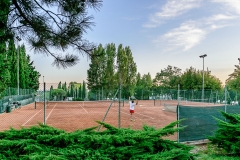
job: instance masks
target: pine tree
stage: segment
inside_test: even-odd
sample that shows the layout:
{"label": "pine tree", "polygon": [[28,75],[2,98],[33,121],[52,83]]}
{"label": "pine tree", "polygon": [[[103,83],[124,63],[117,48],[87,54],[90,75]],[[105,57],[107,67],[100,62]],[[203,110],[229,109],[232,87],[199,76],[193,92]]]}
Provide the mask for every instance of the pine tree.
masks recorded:
{"label": "pine tree", "polygon": [[227,121],[221,120],[216,118],[216,119],[218,122],[218,130],[216,131],[214,136],[208,137],[208,138],[212,143],[213,144],[217,145],[219,148],[224,149],[227,153],[231,154],[240,155],[240,140],[239,138],[240,132],[239,128],[240,124],[240,114],[226,113],[222,111],[221,112],[222,114],[226,120]]}
{"label": "pine tree", "polygon": [[[66,0],[62,1],[56,0],[40,0],[36,1],[22,0],[0,0],[0,44],[8,41],[17,35],[30,43],[35,52],[43,53],[52,56],[55,60],[53,64],[59,67],[67,68],[74,65],[79,61],[77,54],[67,54],[64,56],[58,51],[66,51],[70,47],[83,54],[91,56],[91,53],[95,45],[82,38],[83,34],[87,32],[87,29],[91,29],[93,16],[88,16],[88,9],[92,8],[98,11],[102,4],[102,0]],[[54,47],[54,51],[50,50]]]}

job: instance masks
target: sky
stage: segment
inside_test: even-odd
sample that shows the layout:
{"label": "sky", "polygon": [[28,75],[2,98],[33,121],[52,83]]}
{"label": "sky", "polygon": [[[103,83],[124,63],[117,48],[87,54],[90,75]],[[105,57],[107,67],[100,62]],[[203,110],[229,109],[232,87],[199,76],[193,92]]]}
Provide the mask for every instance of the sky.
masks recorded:
{"label": "sky", "polygon": [[[210,70],[211,74],[219,78],[224,85],[225,81],[234,70],[234,66],[239,64],[238,58],[240,58],[240,0],[148,0],[141,1],[137,0],[103,0],[102,6],[99,11],[93,10],[89,10],[89,15],[93,15],[95,24],[83,37],[97,45],[101,44],[105,46],[109,43],[114,43],[117,47],[120,43],[125,47],[130,47],[137,66],[137,70],[141,75],[150,73],[152,79],[155,78],[156,74],[169,65],[180,68],[183,72],[191,67],[195,68],[198,70],[203,70],[203,59],[198,56],[208,54],[204,59],[204,69]],[[34,54],[27,46],[27,52],[31,57],[37,70],[41,75],[39,81],[48,83],[69,82],[73,81],[80,82],[87,80],[87,73],[90,61],[87,56],[79,55],[80,61],[76,66],[65,69],[59,69],[51,65],[54,59],[43,54]]]}

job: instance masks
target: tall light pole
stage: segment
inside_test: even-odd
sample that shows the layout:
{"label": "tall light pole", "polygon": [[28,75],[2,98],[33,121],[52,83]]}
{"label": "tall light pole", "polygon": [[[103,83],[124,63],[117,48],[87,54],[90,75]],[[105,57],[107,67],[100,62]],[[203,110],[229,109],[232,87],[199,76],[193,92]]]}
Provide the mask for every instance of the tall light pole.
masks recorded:
{"label": "tall light pole", "polygon": [[204,100],[204,58],[208,56],[205,54],[203,55],[198,56],[201,58],[203,58],[203,77],[202,90],[202,103]]}
{"label": "tall light pole", "polygon": [[17,48],[18,46],[17,53],[17,82],[18,96],[19,94],[19,53],[20,55],[19,51],[20,53],[19,48],[20,50],[18,42],[21,41],[21,38],[17,36],[16,38],[17,40]]}

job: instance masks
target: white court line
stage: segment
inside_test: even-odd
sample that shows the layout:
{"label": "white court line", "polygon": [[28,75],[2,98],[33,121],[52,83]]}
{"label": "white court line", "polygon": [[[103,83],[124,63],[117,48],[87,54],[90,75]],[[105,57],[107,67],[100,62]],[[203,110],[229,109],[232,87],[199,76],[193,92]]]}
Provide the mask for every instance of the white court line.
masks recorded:
{"label": "white court line", "polygon": [[79,104],[84,110],[87,114],[88,113],[84,107],[80,104]]}
{"label": "white court line", "polygon": [[57,105],[57,102],[52,109],[49,114],[46,118],[46,121],[48,119],[54,109]]}
{"label": "white court line", "polygon": [[35,116],[39,113],[42,109],[40,110],[36,113],[23,124],[20,126],[25,126],[26,124],[27,123]]}

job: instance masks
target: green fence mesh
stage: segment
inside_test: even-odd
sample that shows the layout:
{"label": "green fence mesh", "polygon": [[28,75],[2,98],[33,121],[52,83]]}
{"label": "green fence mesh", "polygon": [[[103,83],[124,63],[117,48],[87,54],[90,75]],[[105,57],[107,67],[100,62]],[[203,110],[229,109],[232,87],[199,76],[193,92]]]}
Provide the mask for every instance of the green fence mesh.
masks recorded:
{"label": "green fence mesh", "polygon": [[218,111],[224,111],[227,113],[240,113],[240,106],[236,105],[231,105],[223,106],[225,105],[211,106],[185,106],[179,105],[177,109],[178,113],[178,118],[181,119],[186,119],[180,123],[179,126],[185,126],[187,127],[180,131],[179,130],[179,134],[178,138],[179,142],[191,141],[207,139],[207,136],[213,136],[218,127],[217,122],[214,118],[215,117],[219,119],[224,120],[224,119],[220,112]]}
{"label": "green fence mesh", "polygon": [[16,88],[12,88],[10,87],[5,90],[5,91],[1,93],[0,104],[0,113],[2,113],[6,111],[7,106],[13,103],[14,102],[18,102],[23,106],[34,102],[35,97],[34,95],[35,91],[32,89],[19,89],[19,96],[18,93],[18,89]]}

